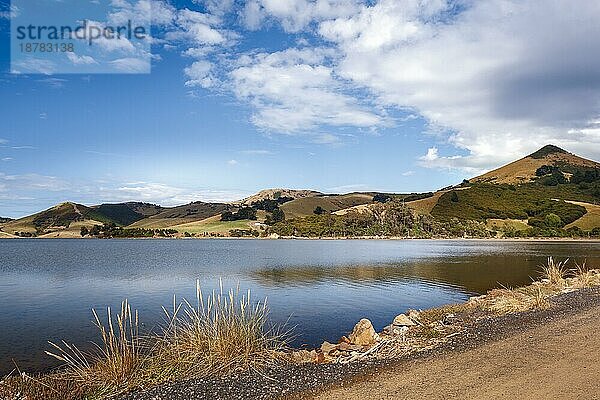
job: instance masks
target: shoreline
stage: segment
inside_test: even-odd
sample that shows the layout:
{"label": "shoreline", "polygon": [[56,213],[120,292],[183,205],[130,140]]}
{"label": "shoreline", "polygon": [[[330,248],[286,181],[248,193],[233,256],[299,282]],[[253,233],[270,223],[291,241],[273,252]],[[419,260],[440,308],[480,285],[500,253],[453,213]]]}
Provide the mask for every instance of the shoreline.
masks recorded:
{"label": "shoreline", "polygon": [[426,238],[404,237],[297,237],[280,237],[276,238],[268,237],[130,237],[108,238],[76,237],[23,237],[14,236],[10,237],[0,237],[0,241],[3,240],[100,240],[104,241],[117,240],[216,240],[277,241],[349,241],[451,241],[463,241],[467,242],[471,241],[506,242],[600,242],[600,238],[558,237],[548,237],[496,238],[459,237],[447,238]]}
{"label": "shoreline", "polygon": [[[522,321],[544,322],[551,315],[580,312],[588,307],[596,306],[600,309],[600,271],[580,266],[575,270],[567,269],[564,263],[556,263],[550,257],[543,273],[545,278],[515,289],[492,289],[484,295],[472,297],[464,303],[452,304],[425,310],[410,310],[398,315],[380,332],[376,332],[368,319],[361,319],[348,336],[342,336],[336,344],[325,342],[319,347],[308,350],[293,349],[285,346],[272,350],[275,363],[265,364],[264,369],[236,369],[217,377],[213,375],[192,375],[188,378],[150,382],[141,381],[127,390],[113,393],[119,398],[133,400],[237,398],[252,399],[307,397],[330,387],[360,380],[382,370],[412,360],[421,360],[424,356],[442,354],[447,350],[471,348],[483,339],[483,343],[498,337],[497,332],[515,332],[527,325]],[[10,398],[11,391],[30,384],[40,389],[36,382],[49,381],[69,374],[68,368],[45,374],[29,376],[25,374],[5,378],[0,383],[0,397],[4,394]],[[126,301],[122,310],[128,310],[131,319],[131,312]],[[160,371],[165,364],[156,364]],[[86,386],[78,386],[81,391]]]}
{"label": "shoreline", "polygon": [[[317,398],[322,395],[326,398],[347,398],[344,389],[351,392],[355,385],[370,385],[370,390],[375,391],[380,385],[373,380],[384,374],[398,375],[416,365],[426,366],[444,357],[454,358],[464,353],[491,345],[514,336],[532,331],[553,321],[582,314],[590,309],[600,309],[600,287],[582,289],[557,295],[551,299],[549,308],[489,317],[470,322],[460,334],[452,336],[446,341],[434,347],[393,359],[368,360],[345,364],[301,364],[286,368],[270,370],[260,374],[238,374],[227,378],[199,379],[162,385],[145,391],[133,392],[119,398],[123,400],[156,400],[211,399],[215,398],[256,400],[281,399],[307,400]],[[364,398],[364,394],[356,398]]]}

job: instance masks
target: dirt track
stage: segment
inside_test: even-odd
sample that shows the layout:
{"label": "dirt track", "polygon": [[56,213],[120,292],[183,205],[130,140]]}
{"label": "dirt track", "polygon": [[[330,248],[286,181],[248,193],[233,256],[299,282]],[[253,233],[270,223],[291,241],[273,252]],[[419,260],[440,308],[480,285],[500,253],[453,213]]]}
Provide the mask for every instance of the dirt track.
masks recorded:
{"label": "dirt track", "polygon": [[450,352],[427,359],[419,359],[398,365],[396,369],[389,369],[346,387],[331,389],[314,398],[322,400],[345,399],[558,399],[600,399],[600,336],[598,332],[600,325],[600,307],[596,306],[583,312],[565,315],[551,321],[531,327],[513,335],[459,352]]}

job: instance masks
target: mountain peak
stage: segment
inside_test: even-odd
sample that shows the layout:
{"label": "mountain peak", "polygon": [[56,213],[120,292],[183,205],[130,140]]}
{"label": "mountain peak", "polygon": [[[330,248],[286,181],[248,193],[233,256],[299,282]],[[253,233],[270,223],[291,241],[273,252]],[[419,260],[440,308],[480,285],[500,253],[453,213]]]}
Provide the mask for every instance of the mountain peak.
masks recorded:
{"label": "mountain peak", "polygon": [[473,182],[481,182],[505,184],[519,184],[531,182],[537,178],[536,173],[537,169],[545,165],[556,166],[558,167],[567,165],[572,167],[587,168],[599,168],[600,164],[594,161],[585,159],[569,152],[556,146],[549,144],[528,156],[469,180]]}
{"label": "mountain peak", "polygon": [[536,159],[540,159],[544,158],[548,155],[553,154],[567,154],[569,153],[565,150],[554,145],[550,144],[548,144],[543,147],[535,152],[529,155],[529,157]]}

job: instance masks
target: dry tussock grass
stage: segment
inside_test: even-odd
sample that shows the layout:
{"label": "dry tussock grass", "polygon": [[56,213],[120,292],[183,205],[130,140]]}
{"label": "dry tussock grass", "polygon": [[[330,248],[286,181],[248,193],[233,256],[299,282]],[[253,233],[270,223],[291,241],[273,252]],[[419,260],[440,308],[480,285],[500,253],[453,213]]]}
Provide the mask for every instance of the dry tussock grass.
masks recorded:
{"label": "dry tussock grass", "polygon": [[147,387],[171,381],[212,376],[224,376],[236,372],[261,369],[285,361],[286,339],[288,333],[267,325],[268,310],[265,302],[251,303],[250,292],[240,297],[238,289],[223,293],[222,285],[219,293],[214,292],[204,300],[197,281],[196,303],[195,307],[185,300],[178,304],[174,301],[173,312],[163,309],[168,320],[159,333],[140,334],[138,316],[127,301],[123,302],[119,313],[114,317],[107,308],[107,318],[104,323],[93,309],[95,322],[100,334],[100,342],[88,351],[83,351],[70,343],[50,343],[52,350],[46,353],[63,362],[63,367],[56,373],[33,377],[22,374],[7,377],[0,382],[0,399],[44,400],[105,399],[112,398],[136,388]]}
{"label": "dry tussock grass", "polygon": [[600,285],[600,271],[587,268],[586,264],[577,265],[572,269],[567,268],[568,259],[557,263],[551,256],[545,265],[541,266],[541,280],[528,286],[515,289],[504,288],[491,290],[480,303],[480,307],[498,314],[502,314],[547,308],[549,304],[549,297],[565,291],[596,286]]}

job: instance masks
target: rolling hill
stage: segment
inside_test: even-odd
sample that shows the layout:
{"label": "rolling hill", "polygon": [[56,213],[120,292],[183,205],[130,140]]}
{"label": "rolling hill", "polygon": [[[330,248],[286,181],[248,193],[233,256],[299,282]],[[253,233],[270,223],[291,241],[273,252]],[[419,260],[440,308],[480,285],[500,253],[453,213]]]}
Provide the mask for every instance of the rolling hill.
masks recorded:
{"label": "rolling hill", "polygon": [[567,173],[574,167],[585,168],[600,168],[600,163],[585,159],[568,152],[554,145],[547,145],[539,150],[523,158],[469,180],[471,183],[479,183],[516,184],[529,183],[537,179],[536,172],[541,166],[548,165],[561,168],[565,168]]}
{"label": "rolling hill", "polygon": [[[559,227],[589,229],[600,226],[600,221],[595,217],[597,210],[594,205],[600,202],[600,163],[579,157],[553,145],[547,145],[531,155],[469,180],[458,186],[437,192],[431,199],[412,202],[408,205],[419,211],[431,214],[438,220],[445,221],[452,219],[484,221],[496,226],[501,225],[503,220],[517,230],[522,228],[523,221],[530,226],[544,227],[548,223],[544,221],[551,214],[558,216],[561,220],[554,223]],[[518,229],[517,222],[521,224]]]}
{"label": "rolling hill", "polygon": [[192,202],[188,204],[180,206],[163,209],[161,212],[138,221],[130,225],[131,228],[144,228],[161,229],[203,220],[220,214],[235,207],[231,204],[223,203]]}
{"label": "rolling hill", "polygon": [[0,230],[6,233],[13,234],[17,232],[22,235],[34,234],[39,236],[55,232],[63,232],[61,237],[70,236],[70,231],[78,235],[82,226],[88,227],[110,223],[120,226],[124,226],[148,217],[162,210],[164,208],[152,204],[135,202],[128,203],[106,204],[90,207],[80,204],[69,202],[65,202],[38,213],[18,219],[9,221],[0,225]]}
{"label": "rolling hill", "polygon": [[343,195],[323,195],[300,198],[283,204],[280,208],[284,211],[286,218],[295,218],[313,215],[315,208],[320,207],[329,213],[352,207],[359,205],[368,204],[373,202],[373,194],[359,193],[352,193]]}
{"label": "rolling hill", "polygon": [[[181,233],[202,235],[216,233],[226,236],[230,229],[245,230],[260,229],[266,233],[264,223],[278,207],[283,212],[286,221],[317,217],[314,210],[320,208],[321,214],[342,218],[353,211],[368,211],[378,203],[394,199],[401,200],[418,214],[445,223],[457,220],[483,223],[490,229],[520,232],[534,228],[590,231],[600,227],[600,163],[582,158],[553,145],[547,145],[530,155],[484,174],[432,193],[392,194],[372,193],[325,194],[312,190],[268,189],[241,200],[229,203],[193,202],[182,206],[166,207],[138,202],[103,204],[92,206],[66,202],[35,214],[14,220],[0,218],[0,237],[28,236],[49,237],[79,237],[80,228],[106,224],[130,228],[159,229],[173,229]],[[221,221],[221,214],[227,211],[233,212],[251,206],[256,212],[256,220]]]}
{"label": "rolling hill", "polygon": [[158,214],[166,209],[157,205],[147,203],[135,202],[128,202],[127,203],[105,204],[90,207],[96,212],[104,216],[118,225],[126,226],[141,220]]}
{"label": "rolling hill", "polygon": [[3,224],[1,230],[6,233],[13,234],[17,233],[24,234],[43,234],[49,231],[67,230],[73,224],[77,222],[83,223],[90,226],[96,224],[100,224],[104,222],[111,222],[108,218],[98,213],[93,209],[80,204],[65,202],[44,211]]}

